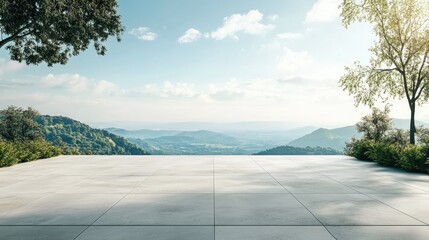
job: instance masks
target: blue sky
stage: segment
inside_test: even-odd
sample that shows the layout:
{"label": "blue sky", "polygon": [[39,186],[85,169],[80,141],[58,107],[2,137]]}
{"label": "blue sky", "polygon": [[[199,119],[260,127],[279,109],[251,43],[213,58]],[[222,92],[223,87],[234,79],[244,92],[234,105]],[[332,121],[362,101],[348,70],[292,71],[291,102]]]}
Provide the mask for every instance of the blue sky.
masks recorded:
{"label": "blue sky", "polygon": [[[373,41],[370,25],[355,24],[346,30],[341,24],[339,17],[338,0],[272,0],[268,1],[244,0],[227,0],[209,1],[187,0],[176,1],[170,0],[144,1],[134,0],[119,0],[119,10],[125,30],[121,43],[111,40],[107,43],[107,56],[99,56],[91,49],[70,60],[68,64],[49,67],[44,65],[30,66],[9,61],[8,52],[0,49],[0,108],[9,105],[32,106],[47,114],[69,116],[88,123],[118,121],[170,122],[193,121],[219,122],[262,121],[300,122],[304,125],[333,126],[354,123],[369,111],[367,107],[354,108],[352,99],[338,87],[338,79],[343,72],[344,67],[358,60],[365,62],[369,59],[368,49]],[[408,110],[404,101],[393,103],[393,116],[400,118],[408,118]],[[422,107],[418,112],[418,118],[422,120],[429,119],[428,107]]]}

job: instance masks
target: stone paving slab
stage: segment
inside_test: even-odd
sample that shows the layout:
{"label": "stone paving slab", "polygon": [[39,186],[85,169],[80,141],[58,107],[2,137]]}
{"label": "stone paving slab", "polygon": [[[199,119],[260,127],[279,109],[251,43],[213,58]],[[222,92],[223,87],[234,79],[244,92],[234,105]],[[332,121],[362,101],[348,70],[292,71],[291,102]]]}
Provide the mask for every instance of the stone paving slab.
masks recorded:
{"label": "stone paving slab", "polygon": [[122,196],[115,194],[67,194],[55,193],[57,194],[48,195],[33,201],[21,207],[19,207],[5,215],[0,216],[0,225],[90,225],[117,202]]}
{"label": "stone paving slab", "polygon": [[87,228],[84,226],[0,226],[0,239],[11,240],[60,240],[72,240]]}
{"label": "stone paving slab", "polygon": [[398,239],[423,240],[429,238],[429,175],[404,172],[396,169],[385,168],[369,162],[362,162],[346,156],[61,156],[53,158],[26,163],[0,169],[0,239],[60,240],[125,239],[159,239],[163,240],[178,239],[266,240],[299,239]]}
{"label": "stone paving slab", "polygon": [[213,225],[214,221],[214,211],[213,194],[129,194],[93,224],[96,225]]}
{"label": "stone paving slab", "polygon": [[291,225],[321,225],[319,221],[299,202],[290,194],[216,194],[216,204],[215,208],[216,212],[216,225],[247,225],[262,226]]}
{"label": "stone paving slab", "polygon": [[361,239],[370,240],[421,240],[428,239],[429,233],[429,226],[327,226],[328,230],[338,239],[357,240],[363,240]]}
{"label": "stone paving slab", "polygon": [[277,239],[281,240],[285,239],[304,240],[336,240],[324,227],[320,226],[222,226],[220,227],[216,227],[216,239],[225,240],[234,240],[238,239],[253,240],[266,240]]}
{"label": "stone paving slab", "polygon": [[213,194],[213,176],[163,176],[156,175],[152,176],[149,176],[143,183],[133,190],[133,193],[154,193],[158,194],[185,193],[204,193]]}
{"label": "stone paving slab", "polygon": [[81,240],[140,240],[144,239],[151,240],[149,239],[164,240],[180,239],[187,240],[213,240],[214,234],[214,228],[210,226],[91,226],[82,234],[76,239]]}
{"label": "stone paving slab", "polygon": [[425,225],[424,223],[393,208],[381,202],[361,194],[296,194],[295,196],[325,225]]}

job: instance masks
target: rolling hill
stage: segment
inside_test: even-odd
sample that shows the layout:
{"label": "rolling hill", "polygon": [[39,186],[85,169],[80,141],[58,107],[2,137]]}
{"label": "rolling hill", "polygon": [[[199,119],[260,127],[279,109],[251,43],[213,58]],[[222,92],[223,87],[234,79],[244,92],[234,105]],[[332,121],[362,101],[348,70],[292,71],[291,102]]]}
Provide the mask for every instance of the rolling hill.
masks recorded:
{"label": "rolling hill", "polygon": [[132,142],[142,147],[148,147],[149,151],[160,154],[174,154],[183,155],[210,154],[214,155],[227,154],[250,154],[256,151],[259,151],[265,147],[243,140],[238,139],[222,133],[200,130],[202,131],[187,131],[171,136],[163,136],[158,138],[144,139],[128,139]]}
{"label": "rolling hill", "polygon": [[[173,135],[156,137],[157,138],[147,138],[143,139],[139,138],[127,138],[128,141],[146,150],[152,154],[187,155],[207,154],[211,155],[232,154],[251,154],[275,146],[275,145],[262,142],[255,140],[238,138],[227,134],[204,130],[200,130],[196,131],[184,131]],[[128,133],[125,131],[115,131],[119,134]],[[109,128],[105,130],[112,130]],[[175,131],[171,131],[172,134]]]}
{"label": "rolling hill", "polygon": [[57,146],[64,148],[67,152],[77,154],[116,155],[114,154],[129,155],[146,155],[148,152],[129,142],[124,138],[108,132],[104,130],[95,129],[85,124],[67,117],[42,115],[34,119],[41,127],[46,140]]}
{"label": "rolling hill", "polygon": [[[288,145],[296,147],[316,147],[331,148],[342,152],[345,146],[346,142],[351,140],[352,137],[359,138],[362,136],[357,130],[355,125],[340,128],[330,129],[320,128],[313,132],[288,143]],[[409,120],[403,119],[393,119],[393,124],[395,128],[404,129],[409,129]],[[416,125],[419,126],[429,127],[429,124],[420,121],[416,121]]]}
{"label": "rolling hill", "polygon": [[[302,127],[298,128],[286,129],[286,125],[276,126],[269,125],[269,127],[280,127],[277,131],[271,130],[267,130],[261,127],[261,124],[251,123],[244,124],[241,128],[236,124],[227,125],[225,126],[229,127],[220,132],[208,130],[190,130],[186,131],[172,130],[151,130],[147,129],[131,130],[111,127],[104,129],[110,132],[126,138],[131,142],[153,154],[250,154],[264,150],[279,145],[284,145],[296,138],[312,132],[318,128],[311,126]],[[244,128],[256,127],[250,130],[244,130]],[[237,127],[237,129],[233,130],[232,126]],[[218,127],[225,125],[220,124]]]}
{"label": "rolling hill", "polygon": [[315,147],[330,148],[334,149],[338,151],[342,151],[345,145],[345,142],[349,141],[353,137],[360,138],[361,136],[357,131],[355,126],[349,126],[340,128],[333,129],[329,129],[321,128],[309,134],[303,136],[293,141],[287,145],[295,147],[300,147],[304,148],[308,146],[311,147]]}

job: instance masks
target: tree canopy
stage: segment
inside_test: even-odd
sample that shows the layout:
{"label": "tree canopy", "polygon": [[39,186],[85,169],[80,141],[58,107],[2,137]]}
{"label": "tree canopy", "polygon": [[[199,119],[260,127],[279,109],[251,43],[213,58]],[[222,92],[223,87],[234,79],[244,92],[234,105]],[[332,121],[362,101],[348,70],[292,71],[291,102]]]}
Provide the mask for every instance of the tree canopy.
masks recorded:
{"label": "tree canopy", "polygon": [[392,129],[392,120],[389,116],[390,109],[388,107],[384,107],[386,108],[382,111],[374,107],[371,114],[363,117],[361,121],[356,124],[356,127],[358,131],[364,134],[365,139],[378,141],[383,140],[388,130]]}
{"label": "tree canopy", "polygon": [[12,1],[8,0],[0,0],[0,48],[4,47],[9,51],[12,60],[23,61],[29,64],[38,64],[45,61],[49,67],[55,64],[65,64],[70,57],[77,55],[82,51],[86,50],[91,43],[92,43],[97,53],[101,55],[105,54],[106,48],[102,43],[106,41],[110,36],[114,36],[119,41],[122,33],[124,29],[120,21],[120,17],[117,12],[118,5],[116,0],[18,0]]}
{"label": "tree canopy", "polygon": [[377,99],[386,100],[391,97],[396,98],[406,98],[411,112],[410,133],[410,143],[415,144],[415,115],[416,105],[426,103],[429,98],[429,66],[428,62],[429,48],[429,0],[424,0],[344,0],[340,6],[343,24],[347,27],[353,22],[367,21],[371,24],[376,37],[375,45],[370,49],[372,55],[368,65],[364,65],[357,61],[354,67],[346,67],[346,73],[340,80],[340,85],[354,97],[357,105],[362,104],[373,106]]}
{"label": "tree canopy", "polygon": [[0,139],[3,139],[7,141],[30,141],[43,139],[43,135],[40,127],[33,119],[40,114],[36,110],[29,108],[25,110],[23,108],[12,106],[0,111]]}

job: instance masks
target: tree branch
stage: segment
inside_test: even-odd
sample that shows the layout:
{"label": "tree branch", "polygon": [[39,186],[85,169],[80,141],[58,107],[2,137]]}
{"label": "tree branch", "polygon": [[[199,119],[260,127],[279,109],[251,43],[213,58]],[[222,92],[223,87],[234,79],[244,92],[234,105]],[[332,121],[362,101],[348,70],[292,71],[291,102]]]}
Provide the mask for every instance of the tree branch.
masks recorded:
{"label": "tree branch", "polygon": [[399,71],[399,69],[395,67],[395,68],[380,69],[373,69],[376,71],[382,72],[386,72]]}
{"label": "tree branch", "polygon": [[423,84],[423,85],[420,89],[418,94],[415,99],[416,100],[420,97],[424,89],[427,87],[428,83],[427,83]]}
{"label": "tree branch", "polygon": [[426,63],[427,58],[429,53],[429,47],[428,47],[423,58],[421,65],[418,72],[418,83],[417,88],[418,88],[423,78],[422,77],[422,72]]}
{"label": "tree branch", "polygon": [[[376,8],[377,16],[378,17],[381,24],[380,26],[381,28],[382,34],[381,34],[384,39],[386,42],[389,48],[389,54],[387,54],[388,58],[392,61],[398,70],[398,71],[403,72],[405,71],[404,63],[402,57],[402,55],[396,47],[394,46],[393,45],[387,37],[387,32],[386,32],[384,20],[381,15],[383,15],[382,14],[378,8]],[[400,69],[398,65],[399,65],[393,57],[391,53],[391,48],[397,54],[399,59],[400,59],[402,69],[401,67]]]}
{"label": "tree branch", "polygon": [[408,86],[407,79],[405,74],[402,74],[402,76],[404,84],[405,91],[409,106],[411,109],[411,100],[410,95],[408,91]]}
{"label": "tree branch", "polygon": [[32,24],[30,23],[27,24],[21,28],[17,30],[17,32],[10,36],[6,38],[1,40],[0,43],[0,48],[1,48],[6,44],[9,42],[14,40],[18,38],[21,38],[30,34],[32,32],[25,33],[27,34],[19,35],[20,34],[27,29]]}

